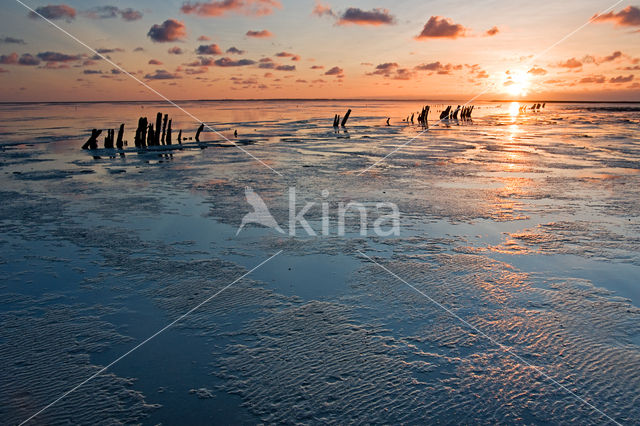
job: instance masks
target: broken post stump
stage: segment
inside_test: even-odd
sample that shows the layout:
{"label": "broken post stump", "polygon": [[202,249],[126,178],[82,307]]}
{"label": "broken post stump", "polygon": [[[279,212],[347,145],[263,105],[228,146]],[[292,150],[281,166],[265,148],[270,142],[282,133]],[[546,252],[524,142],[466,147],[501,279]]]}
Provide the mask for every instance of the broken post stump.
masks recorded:
{"label": "broken post stump", "polygon": [[102,132],[102,130],[92,129],[92,133],[90,137],[85,143],[82,147],[82,149],[97,149],[98,147],[97,139],[100,135]]}

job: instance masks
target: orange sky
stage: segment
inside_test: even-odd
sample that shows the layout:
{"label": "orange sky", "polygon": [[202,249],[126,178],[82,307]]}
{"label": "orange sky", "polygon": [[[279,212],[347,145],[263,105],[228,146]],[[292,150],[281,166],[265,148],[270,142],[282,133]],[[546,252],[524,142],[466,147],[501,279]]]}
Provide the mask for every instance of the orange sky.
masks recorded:
{"label": "orange sky", "polygon": [[[7,0],[0,23],[0,61],[1,101],[154,100],[158,96],[122,72],[121,68],[171,99],[322,98],[378,98],[469,99],[480,94],[482,99],[606,100],[640,100],[640,7],[631,4],[596,1],[566,1],[547,4],[500,0],[480,2],[457,1],[439,2],[412,1],[384,2],[359,1],[320,3],[312,0],[229,0],[160,4],[151,1],[117,2],[118,6],[96,1],[70,2],[63,4],[25,3],[114,63],[109,63],[14,0]],[[592,22],[571,34],[593,18]]]}

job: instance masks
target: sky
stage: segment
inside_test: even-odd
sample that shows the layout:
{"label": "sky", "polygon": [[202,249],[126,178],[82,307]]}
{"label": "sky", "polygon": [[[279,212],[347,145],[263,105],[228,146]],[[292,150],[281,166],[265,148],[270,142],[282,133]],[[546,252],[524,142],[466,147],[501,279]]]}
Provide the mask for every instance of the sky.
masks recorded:
{"label": "sky", "polygon": [[142,83],[173,100],[200,99],[344,98],[455,100],[482,99],[640,101],[640,4],[597,0],[572,0],[541,2],[511,0],[461,1],[398,0],[336,1],[295,0],[111,1],[86,0],[51,3],[32,0],[4,0],[0,20],[0,101],[57,101],[156,100],[159,96]]}

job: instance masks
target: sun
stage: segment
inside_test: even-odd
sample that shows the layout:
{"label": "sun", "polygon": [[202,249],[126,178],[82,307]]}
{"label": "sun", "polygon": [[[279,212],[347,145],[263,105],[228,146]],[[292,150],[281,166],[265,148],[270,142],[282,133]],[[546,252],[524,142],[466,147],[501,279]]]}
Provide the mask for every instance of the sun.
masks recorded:
{"label": "sun", "polygon": [[522,71],[508,72],[505,80],[504,85],[507,93],[513,96],[527,96],[531,83],[530,79],[527,73]]}

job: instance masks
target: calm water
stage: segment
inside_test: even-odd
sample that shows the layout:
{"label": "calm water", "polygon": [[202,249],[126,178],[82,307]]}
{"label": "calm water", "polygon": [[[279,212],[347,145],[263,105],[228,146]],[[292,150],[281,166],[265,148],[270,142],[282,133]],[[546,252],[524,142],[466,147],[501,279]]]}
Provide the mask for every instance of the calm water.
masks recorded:
{"label": "calm water", "polygon": [[[133,130],[141,114],[153,121],[158,110],[171,115],[174,130],[192,138],[199,124],[176,108],[154,103],[0,104],[0,275],[0,318],[0,423],[17,425],[221,289],[215,298],[34,418],[34,424],[140,422],[147,424],[328,423],[576,423],[639,422],[640,372],[640,104],[548,104],[543,111],[519,113],[517,103],[479,103],[471,120],[436,122],[440,107],[432,102],[429,129],[401,121],[423,106],[417,102],[366,101],[182,102],[181,106],[219,132],[204,131],[200,145],[187,141],[180,150],[146,152],[133,149]],[[346,236],[338,235],[338,205],[352,201],[370,207],[381,202],[394,203],[400,210],[400,235],[361,235],[357,212],[346,215]],[[305,217],[318,236],[310,236],[298,225],[295,238],[251,223],[236,235],[243,216],[252,210],[246,199],[246,186],[260,196],[284,231],[289,230],[290,188],[296,188],[296,211],[313,202]],[[116,128],[124,121],[129,145],[124,152],[79,150],[93,128]],[[348,107],[354,110],[345,130],[330,127],[334,114],[344,114]],[[280,250],[281,254],[227,288],[229,284]],[[322,235],[323,215],[328,218],[328,235]]]}

